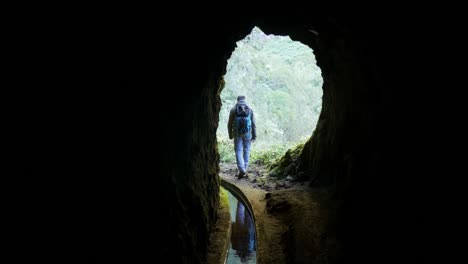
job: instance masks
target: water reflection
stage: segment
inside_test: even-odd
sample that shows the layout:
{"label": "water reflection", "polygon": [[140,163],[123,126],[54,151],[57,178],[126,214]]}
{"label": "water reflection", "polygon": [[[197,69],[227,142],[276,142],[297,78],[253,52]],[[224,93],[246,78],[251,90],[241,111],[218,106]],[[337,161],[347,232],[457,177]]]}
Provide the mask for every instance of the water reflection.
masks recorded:
{"label": "water reflection", "polygon": [[231,215],[231,220],[232,224],[231,229],[231,236],[229,254],[228,253],[227,263],[256,263],[256,254],[255,229],[253,219],[248,211],[243,204],[228,192]]}

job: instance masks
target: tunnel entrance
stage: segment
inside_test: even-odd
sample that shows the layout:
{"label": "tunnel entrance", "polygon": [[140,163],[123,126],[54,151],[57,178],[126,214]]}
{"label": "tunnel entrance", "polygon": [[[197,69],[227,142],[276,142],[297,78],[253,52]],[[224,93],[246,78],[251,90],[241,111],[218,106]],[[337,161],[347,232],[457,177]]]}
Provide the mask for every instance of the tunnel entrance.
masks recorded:
{"label": "tunnel entrance", "polygon": [[320,68],[316,64],[315,57],[311,48],[286,36],[266,35],[259,27],[254,27],[249,35],[236,43],[236,47],[228,61],[226,73],[223,77],[224,85],[220,94],[222,105],[219,116],[219,123],[217,132],[218,148],[221,163],[236,163],[232,140],[229,140],[228,123],[231,108],[236,104],[238,95],[244,95],[248,106],[254,111],[257,139],[251,146],[250,164],[266,164],[284,155],[285,151],[309,139],[315,128],[322,108],[323,82]]}

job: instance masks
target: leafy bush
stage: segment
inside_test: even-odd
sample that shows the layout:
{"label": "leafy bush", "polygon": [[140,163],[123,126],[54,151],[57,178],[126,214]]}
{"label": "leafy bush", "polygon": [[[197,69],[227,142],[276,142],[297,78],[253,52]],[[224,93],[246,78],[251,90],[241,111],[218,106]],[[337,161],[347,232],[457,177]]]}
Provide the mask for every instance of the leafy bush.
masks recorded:
{"label": "leafy bush", "polygon": [[250,161],[251,163],[255,163],[261,165],[268,165],[275,161],[277,159],[284,155],[287,149],[287,147],[283,145],[275,145],[264,149],[262,149],[252,148],[250,156]]}
{"label": "leafy bush", "polygon": [[220,156],[220,162],[225,163],[229,163],[236,162],[233,141],[228,139],[218,139],[217,145],[218,147],[218,152]]}
{"label": "leafy bush", "polygon": [[280,158],[269,164],[269,175],[276,178],[281,179],[285,178],[289,174],[295,175],[298,169],[298,165],[297,161],[301,154],[305,144],[305,142],[300,142],[299,144],[287,150],[285,154]]}
{"label": "leafy bush", "polygon": [[[250,164],[269,165],[279,161],[291,147],[291,145],[284,145],[280,144],[269,146],[259,145],[258,146],[256,142],[251,144]],[[236,161],[235,153],[234,149],[233,140],[225,139],[218,139],[218,152],[220,155],[220,162],[225,163],[235,163]],[[306,139],[302,139],[293,149],[295,150],[299,148],[305,143]]]}

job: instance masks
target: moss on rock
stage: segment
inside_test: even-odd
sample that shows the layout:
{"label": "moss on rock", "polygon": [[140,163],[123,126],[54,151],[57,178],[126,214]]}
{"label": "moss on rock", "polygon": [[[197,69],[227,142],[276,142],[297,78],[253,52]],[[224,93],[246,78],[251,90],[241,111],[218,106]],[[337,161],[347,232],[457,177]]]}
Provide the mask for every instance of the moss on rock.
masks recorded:
{"label": "moss on rock", "polygon": [[290,149],[288,149],[284,156],[278,160],[272,163],[269,167],[269,176],[279,179],[285,179],[288,175],[294,178],[297,173],[299,160],[298,160],[304,147],[304,143],[302,143]]}

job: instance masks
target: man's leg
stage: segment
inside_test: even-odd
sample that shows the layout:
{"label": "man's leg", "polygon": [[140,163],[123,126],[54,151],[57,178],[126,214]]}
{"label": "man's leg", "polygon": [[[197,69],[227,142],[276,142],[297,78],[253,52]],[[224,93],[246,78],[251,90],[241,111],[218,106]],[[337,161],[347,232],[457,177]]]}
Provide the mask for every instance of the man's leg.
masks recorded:
{"label": "man's leg", "polygon": [[246,173],[245,172],[244,166],[243,149],[243,139],[240,137],[236,137],[234,140],[234,146],[236,157],[237,166],[239,170],[240,174]]}
{"label": "man's leg", "polygon": [[247,137],[243,139],[243,153],[244,169],[247,174],[248,163],[249,165],[249,159],[251,143],[251,137]]}

